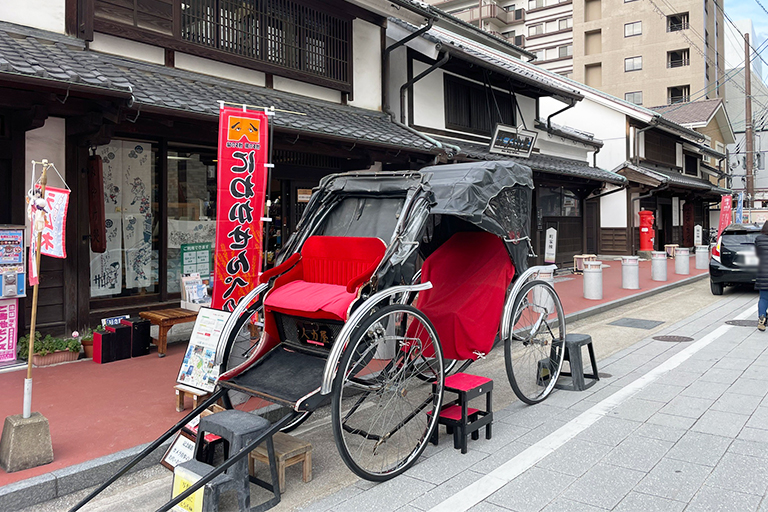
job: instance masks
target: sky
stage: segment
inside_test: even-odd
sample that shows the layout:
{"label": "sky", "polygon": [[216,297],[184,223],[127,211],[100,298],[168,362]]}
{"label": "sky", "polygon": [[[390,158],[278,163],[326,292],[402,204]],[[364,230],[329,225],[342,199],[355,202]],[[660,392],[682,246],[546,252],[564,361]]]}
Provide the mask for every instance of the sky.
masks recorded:
{"label": "sky", "polygon": [[[723,4],[726,12],[732,20],[737,21],[743,19],[751,19],[752,21],[757,41],[751,43],[753,48],[757,48],[768,36],[768,14],[759,4],[768,9],[768,0],[723,0]],[[764,48],[760,51],[763,60],[768,62],[768,48]],[[764,62],[763,65],[763,76],[764,80],[768,78],[768,65]],[[726,25],[730,24],[725,20]]]}

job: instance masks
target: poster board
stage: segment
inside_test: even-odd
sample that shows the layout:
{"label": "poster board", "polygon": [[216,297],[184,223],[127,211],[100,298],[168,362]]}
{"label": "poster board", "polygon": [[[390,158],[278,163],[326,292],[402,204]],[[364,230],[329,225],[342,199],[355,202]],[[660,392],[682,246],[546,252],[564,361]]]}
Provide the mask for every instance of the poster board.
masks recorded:
{"label": "poster board", "polygon": [[224,326],[230,315],[228,311],[222,311],[203,307],[200,310],[195,323],[188,347],[182,362],[177,379],[177,383],[185,385],[208,392],[213,392],[219,373],[219,369],[215,364],[216,349]]}
{"label": "poster board", "polygon": [[195,273],[199,274],[201,279],[207,283],[210,277],[212,245],[209,241],[205,243],[185,244],[181,244],[181,274],[191,274]]}

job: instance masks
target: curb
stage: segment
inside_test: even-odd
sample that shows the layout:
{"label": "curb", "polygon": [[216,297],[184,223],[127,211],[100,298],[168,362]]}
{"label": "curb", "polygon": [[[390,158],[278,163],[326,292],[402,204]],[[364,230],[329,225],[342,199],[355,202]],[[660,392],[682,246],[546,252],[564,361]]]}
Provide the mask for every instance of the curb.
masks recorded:
{"label": "curb", "polygon": [[[0,510],[10,512],[33,506],[37,504],[49,501],[94,486],[94,482],[103,481],[105,475],[112,475],[150,444],[146,443],[129,449],[71,466],[53,471],[49,473],[16,482],[0,487]],[[131,473],[158,464],[171,441],[167,441],[129,471]]]}
{"label": "curb", "polygon": [[[149,443],[89,461],[0,487],[0,510],[11,512],[45,502],[94,486],[94,482],[102,480],[104,475],[115,473],[132,458],[143,450]],[[565,316],[567,321],[576,321],[676,288],[707,277],[707,272],[625,297],[591,307]],[[138,471],[159,463],[170,441],[162,445],[146,458],[137,464],[130,472]],[[264,412],[271,412],[268,405]]]}
{"label": "curb", "polygon": [[586,309],[565,315],[566,321],[578,321],[630,303],[644,299],[666,291],[686,285],[709,276],[708,272],[689,277],[676,282],[667,284],[626,297],[594,306]]}

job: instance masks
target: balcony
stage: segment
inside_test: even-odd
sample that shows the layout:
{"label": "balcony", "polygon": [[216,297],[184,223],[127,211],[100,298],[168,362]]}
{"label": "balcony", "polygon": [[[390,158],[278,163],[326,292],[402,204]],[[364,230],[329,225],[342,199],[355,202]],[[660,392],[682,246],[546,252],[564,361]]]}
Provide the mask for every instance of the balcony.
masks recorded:
{"label": "balcony", "polygon": [[453,13],[453,15],[465,21],[472,23],[477,23],[480,18],[480,12],[483,20],[495,19],[507,25],[525,22],[525,9],[517,9],[512,11],[508,11],[494,3],[479,7],[475,7]]}
{"label": "balcony", "polygon": [[513,44],[514,44],[519,47],[524,48],[525,48],[525,43],[526,43],[524,35],[517,35],[514,37]]}
{"label": "balcony", "polygon": [[667,64],[667,68],[675,68],[687,66],[691,65],[689,59],[680,59],[676,60],[668,60]]}
{"label": "balcony", "polygon": [[671,23],[667,25],[667,32],[673,32],[685,30],[689,29],[689,23],[687,22],[683,22],[681,23]]}
{"label": "balcony", "polygon": [[668,104],[685,103],[686,103],[690,101],[690,99],[689,95],[676,95],[674,96],[669,96],[668,99]]}

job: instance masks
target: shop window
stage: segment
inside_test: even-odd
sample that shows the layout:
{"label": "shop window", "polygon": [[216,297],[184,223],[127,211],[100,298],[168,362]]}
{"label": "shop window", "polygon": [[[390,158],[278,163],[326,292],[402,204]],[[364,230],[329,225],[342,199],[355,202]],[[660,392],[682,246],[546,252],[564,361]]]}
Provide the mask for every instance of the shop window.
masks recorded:
{"label": "shop window", "polygon": [[123,140],[114,140],[108,145],[97,147],[97,153],[102,157],[103,165],[107,250],[103,253],[90,253],[90,297],[95,298],[121,297],[159,293],[159,247],[158,243],[159,219],[158,211],[159,199],[159,186],[157,145],[147,142]]}
{"label": "shop window", "polygon": [[496,90],[492,92],[486,87],[449,75],[445,75],[445,96],[446,128],[480,134],[489,135],[497,123],[515,125],[515,117],[512,99],[508,93]]}
{"label": "shop window", "polygon": [[167,287],[168,293],[179,293],[181,273],[198,272],[203,280],[208,280],[211,270],[211,261],[210,254],[213,249],[216,225],[216,149],[202,150],[197,146],[194,150],[181,147],[171,146],[168,152],[168,178]]}
{"label": "shop window", "polygon": [[562,187],[538,187],[538,207],[541,211],[543,217],[581,217],[581,207],[579,198],[573,192]]}

